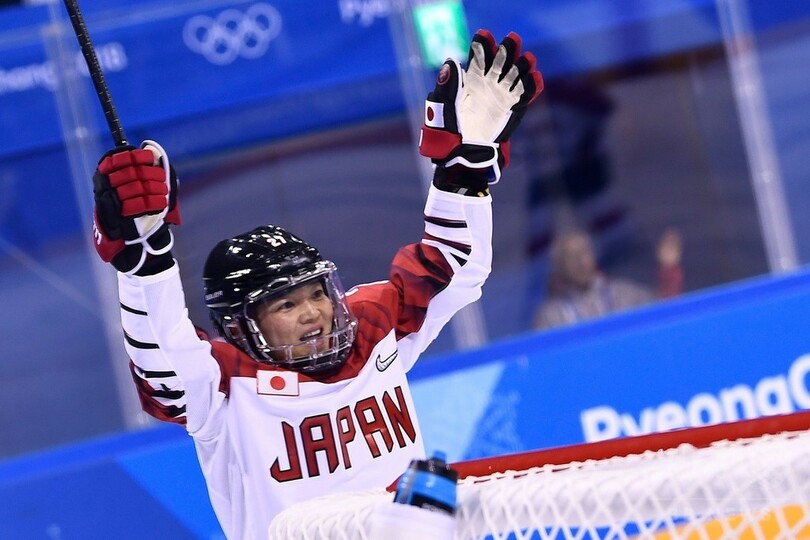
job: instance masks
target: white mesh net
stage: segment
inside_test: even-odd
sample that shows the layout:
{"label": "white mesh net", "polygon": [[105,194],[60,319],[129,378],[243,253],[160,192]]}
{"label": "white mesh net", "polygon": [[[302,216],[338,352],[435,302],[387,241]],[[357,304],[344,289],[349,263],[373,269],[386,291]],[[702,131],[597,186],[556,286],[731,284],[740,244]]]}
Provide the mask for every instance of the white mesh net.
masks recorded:
{"label": "white mesh net", "polygon": [[[684,443],[675,448],[621,457],[539,467],[462,479],[458,489],[457,539],[560,539],[691,538],[810,539],[810,432],[797,432],[718,442],[701,449]],[[331,539],[368,539],[369,519],[375,505],[392,501],[394,495],[381,490],[319,498],[299,505],[280,514],[271,525],[270,538]]]}

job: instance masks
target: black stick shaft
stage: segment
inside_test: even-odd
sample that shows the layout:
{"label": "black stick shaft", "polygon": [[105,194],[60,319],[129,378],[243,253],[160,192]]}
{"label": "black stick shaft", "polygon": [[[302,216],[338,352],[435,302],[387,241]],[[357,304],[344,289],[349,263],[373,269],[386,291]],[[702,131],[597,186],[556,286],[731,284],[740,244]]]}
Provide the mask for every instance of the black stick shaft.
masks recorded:
{"label": "black stick shaft", "polygon": [[89,36],[85,22],[76,0],[64,0],[70,20],[77,38],[105,117],[115,144],[119,147],[127,145],[126,137],[113,103],[111,95],[92,43]]}

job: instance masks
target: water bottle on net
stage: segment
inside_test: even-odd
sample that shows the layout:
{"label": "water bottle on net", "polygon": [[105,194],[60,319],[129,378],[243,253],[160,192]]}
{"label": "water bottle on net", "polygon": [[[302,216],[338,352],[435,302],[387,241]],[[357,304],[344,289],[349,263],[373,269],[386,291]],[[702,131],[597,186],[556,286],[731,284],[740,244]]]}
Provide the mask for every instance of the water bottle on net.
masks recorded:
{"label": "water bottle on net", "polygon": [[430,459],[422,460],[414,459],[400,479],[396,488],[394,502],[413,506],[450,515],[454,515],[456,511],[456,490],[459,473],[448,466],[445,452],[436,451]]}

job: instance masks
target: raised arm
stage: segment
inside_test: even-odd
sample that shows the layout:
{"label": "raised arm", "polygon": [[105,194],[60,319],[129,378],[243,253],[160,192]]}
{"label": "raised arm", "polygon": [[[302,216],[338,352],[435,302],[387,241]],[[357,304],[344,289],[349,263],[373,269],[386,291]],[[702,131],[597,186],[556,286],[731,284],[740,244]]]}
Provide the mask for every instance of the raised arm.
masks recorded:
{"label": "raised arm", "polygon": [[408,322],[410,326],[401,326],[402,337],[398,344],[405,357],[413,360],[437,336],[439,331],[455,313],[481,296],[482,287],[492,268],[492,213],[489,186],[498,182],[502,172],[509,164],[509,140],[529,106],[542,91],[543,83],[533,54],[521,52],[521,38],[512,32],[498,45],[489,31],[479,30],[472,39],[466,71],[453,59],[446,60],[438,74],[437,83],[425,102],[425,116],[420,143],[420,154],[430,158],[436,169],[425,207],[425,234],[420,244],[402,248],[392,266],[391,281],[400,291],[404,313],[399,320]]}
{"label": "raised arm", "polygon": [[158,419],[183,424],[193,434],[201,429],[222,397],[217,391],[220,378],[219,367],[210,354],[211,344],[199,338],[188,316],[177,264],[171,253],[173,238],[169,225],[179,225],[181,220],[177,203],[177,178],[165,152],[156,142],[146,141],[141,148],[118,148],[102,156],[94,176],[94,239],[99,256],[118,270],[119,295],[125,347],[131,359],[133,376],[144,410]]}

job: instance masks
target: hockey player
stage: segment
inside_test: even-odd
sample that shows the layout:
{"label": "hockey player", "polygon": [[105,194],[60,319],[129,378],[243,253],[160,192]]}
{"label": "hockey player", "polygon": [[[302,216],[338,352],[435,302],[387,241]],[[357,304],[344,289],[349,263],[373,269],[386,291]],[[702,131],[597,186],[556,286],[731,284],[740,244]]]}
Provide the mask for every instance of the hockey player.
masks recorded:
{"label": "hockey player", "polygon": [[158,419],[182,424],[193,438],[213,508],[228,538],[265,538],[272,518],[288,505],[326,493],[384,487],[405,471],[411,460],[425,455],[406,375],[420,355],[457,311],[478,298],[491,267],[491,200],[488,185],[497,182],[509,158],[509,138],[528,107],[543,88],[532,53],[521,54],[521,38],[512,32],[498,46],[489,31],[478,31],[472,40],[466,72],[452,59],[444,63],[428,100],[419,151],[435,163],[435,176],[425,204],[425,233],[421,242],[401,248],[393,260],[388,280],[356,287],[344,295],[334,266],[303,240],[278,226],[266,225],[218,243],[208,257],[203,271],[206,304],[221,339],[211,339],[195,328],[188,317],[177,263],[172,256],[173,237],[169,225],[180,225],[176,178],[165,151],[154,141],[145,141],[141,148],[114,149],[103,156],[94,177],[96,246],[101,257],[117,268],[121,316],[133,376],[144,410]]}

